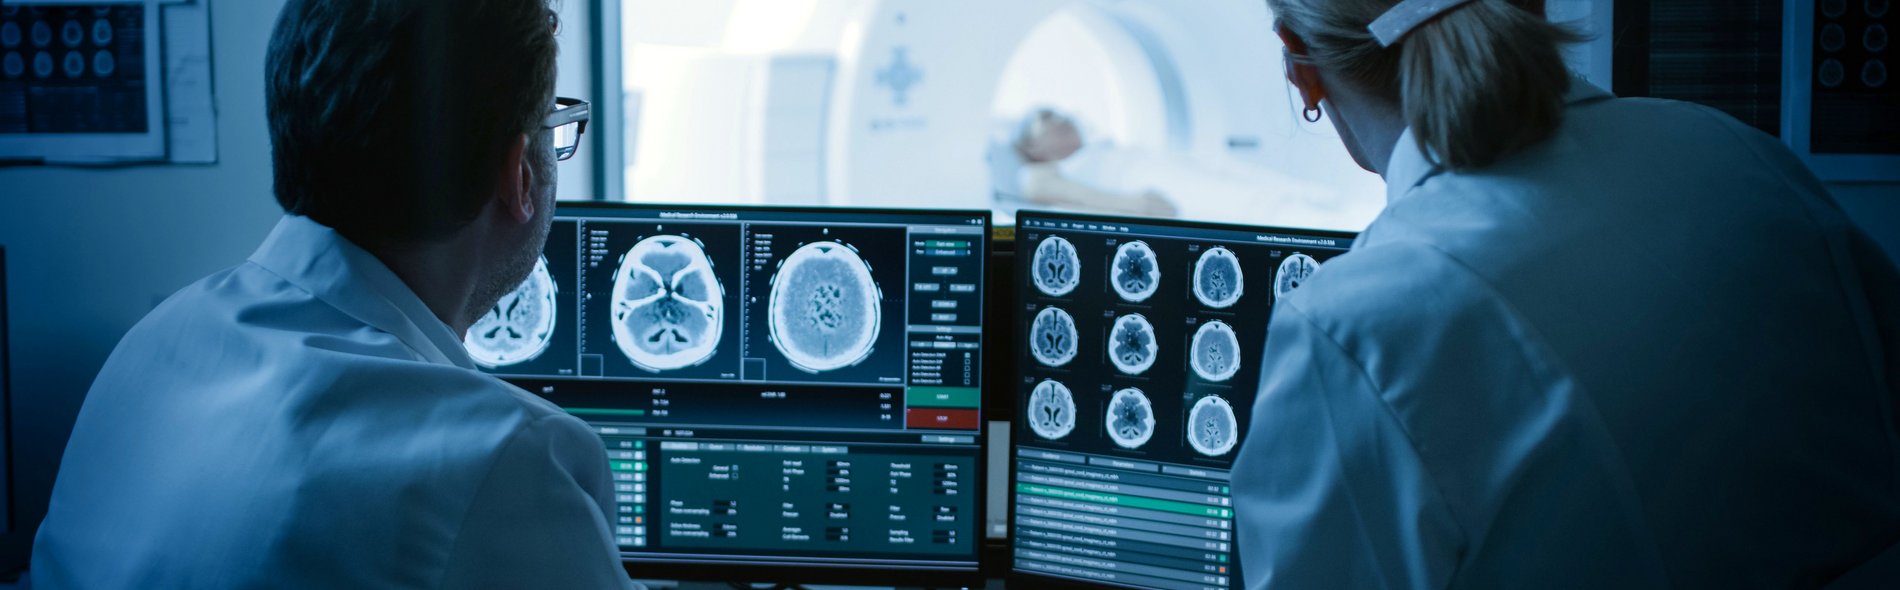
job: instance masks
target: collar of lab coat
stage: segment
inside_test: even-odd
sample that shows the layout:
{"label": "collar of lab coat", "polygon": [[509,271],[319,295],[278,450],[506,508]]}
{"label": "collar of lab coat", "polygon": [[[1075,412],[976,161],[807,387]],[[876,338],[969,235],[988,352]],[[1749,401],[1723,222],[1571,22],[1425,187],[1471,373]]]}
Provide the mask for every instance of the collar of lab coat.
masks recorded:
{"label": "collar of lab coat", "polygon": [[[1412,129],[1408,127],[1401,135],[1394,147],[1387,169],[1387,203],[1391,204],[1428,179],[1444,171],[1421,151]],[[1611,93],[1578,76],[1573,75],[1565,98],[1566,108],[1614,97]]]}
{"label": "collar of lab coat", "polygon": [[457,335],[399,277],[377,258],[331,229],[303,216],[285,216],[249,260],[272,272],[346,314],[372,327],[391,334],[431,363],[452,365],[473,369],[473,364]]}

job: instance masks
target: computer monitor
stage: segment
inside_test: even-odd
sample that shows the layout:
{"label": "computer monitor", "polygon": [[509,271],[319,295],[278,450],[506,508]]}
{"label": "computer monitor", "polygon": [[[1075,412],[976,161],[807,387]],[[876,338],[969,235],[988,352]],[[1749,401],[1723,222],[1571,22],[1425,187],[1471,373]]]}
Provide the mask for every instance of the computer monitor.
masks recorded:
{"label": "computer monitor", "polygon": [[[12,536],[15,517],[13,502],[14,489],[13,472],[14,463],[13,418],[13,407],[11,403],[10,344],[9,337],[6,250],[0,245],[0,444],[4,444],[4,452],[0,452],[0,482],[4,487],[0,489],[0,537]],[[0,578],[13,570],[13,555],[0,556]]]}
{"label": "computer monitor", "polygon": [[978,578],[983,518],[982,325],[989,216],[987,211],[908,210],[563,203],[558,207],[543,258],[528,279],[469,331],[466,348],[484,369],[551,401],[596,428],[608,452],[617,506],[610,519],[622,556],[636,577],[739,581],[909,583]]}
{"label": "computer monitor", "polygon": [[1241,587],[1229,473],[1249,420],[1271,308],[1331,257],[1346,251],[1354,236],[1347,233],[1022,211],[1017,214],[1017,376],[1017,417],[1013,425],[1011,517],[1014,538],[1012,578],[1033,580],[1036,587],[1118,587],[1181,590],[1211,590]]}

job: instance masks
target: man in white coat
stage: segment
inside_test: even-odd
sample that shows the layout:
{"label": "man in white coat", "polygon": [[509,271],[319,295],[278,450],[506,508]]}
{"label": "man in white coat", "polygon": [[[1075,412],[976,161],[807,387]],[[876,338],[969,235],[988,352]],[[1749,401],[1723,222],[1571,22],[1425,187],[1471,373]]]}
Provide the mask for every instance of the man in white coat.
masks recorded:
{"label": "man in white coat", "polygon": [[533,395],[476,371],[460,342],[468,326],[529,273],[541,250],[553,209],[554,161],[572,153],[577,110],[555,107],[555,19],[544,0],[289,0],[268,47],[266,89],[278,201],[288,213],[249,260],[190,285],[166,301],[128,333],[99,373],[74,427],[29,572],[39,588],[374,588],[397,587],[620,588],[632,586],[617,557],[605,516],[613,504],[601,442],[583,423]]}

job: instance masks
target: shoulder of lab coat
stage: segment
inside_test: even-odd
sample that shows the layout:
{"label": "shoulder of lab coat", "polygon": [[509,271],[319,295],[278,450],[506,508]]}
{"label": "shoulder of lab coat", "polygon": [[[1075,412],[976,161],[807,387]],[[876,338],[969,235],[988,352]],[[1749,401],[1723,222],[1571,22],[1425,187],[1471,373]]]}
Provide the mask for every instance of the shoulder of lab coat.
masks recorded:
{"label": "shoulder of lab coat", "polygon": [[[1565,538],[1563,545],[1596,548],[1643,537],[1633,485],[1612,458],[1569,451],[1607,441],[1594,409],[1511,308],[1457,260],[1424,243],[1388,243],[1356,250],[1330,261],[1310,282],[1275,307],[1251,428],[1234,470],[1243,572],[1250,588],[1444,588],[1475,573],[1461,568],[1479,556],[1511,552],[1509,564],[1513,581],[1542,580],[1561,585],[1630,587],[1663,580],[1654,548],[1639,545],[1608,552],[1621,560],[1617,566],[1576,572],[1574,555],[1521,547],[1488,546],[1485,538],[1503,527],[1547,526],[1573,519],[1588,519],[1598,539]],[[1567,489],[1546,487],[1539,473],[1561,469],[1587,475]],[[1536,511],[1538,519],[1499,518],[1503,512]]]}
{"label": "shoulder of lab coat", "polygon": [[[519,427],[501,449],[469,507],[447,563],[441,587],[631,588],[631,582],[613,550],[611,532],[604,527],[615,509],[605,455],[597,436],[576,418],[543,407]],[[573,533],[592,530],[587,536]]]}
{"label": "shoulder of lab coat", "polygon": [[628,583],[606,534],[605,507],[611,505],[603,449],[584,424],[530,393],[473,369],[458,340],[393,274],[367,254],[305,218],[286,218],[252,260],[186,287],[137,324],[114,351],[98,376],[74,427],[32,559],[35,587],[625,587]]}

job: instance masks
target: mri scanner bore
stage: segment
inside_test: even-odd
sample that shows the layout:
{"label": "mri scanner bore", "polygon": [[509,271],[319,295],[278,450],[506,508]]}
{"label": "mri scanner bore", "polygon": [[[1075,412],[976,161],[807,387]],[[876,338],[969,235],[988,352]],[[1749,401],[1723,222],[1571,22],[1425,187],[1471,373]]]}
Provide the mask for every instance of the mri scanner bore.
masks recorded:
{"label": "mri scanner bore", "polygon": [[635,366],[653,373],[697,365],[712,356],[723,333],[724,292],[714,275],[710,260],[699,241],[676,235],[657,235],[639,241],[623,255],[614,281],[613,330],[615,343]]}
{"label": "mri scanner bore", "polygon": [[1224,247],[1215,246],[1205,251],[1198,259],[1194,266],[1192,281],[1194,294],[1202,304],[1214,309],[1225,309],[1237,303],[1243,292],[1244,284],[1240,261],[1232,251]]}
{"label": "mri scanner bore", "polygon": [[1029,334],[1031,354],[1038,362],[1049,367],[1059,367],[1068,363],[1076,356],[1079,337],[1074,319],[1068,312],[1056,307],[1046,307],[1034,317]]}
{"label": "mri scanner bore", "polygon": [[1118,317],[1110,332],[1110,361],[1121,372],[1131,375],[1140,375],[1153,366],[1158,355],[1158,346],[1153,325],[1142,314],[1129,314]]}
{"label": "mri scanner bore", "polygon": [[1239,435],[1236,417],[1232,406],[1223,398],[1217,395],[1208,395],[1197,400],[1188,414],[1188,441],[1191,447],[1200,454],[1212,457],[1226,454],[1234,447]]}
{"label": "mri scanner bore", "polygon": [[1076,409],[1072,394],[1068,387],[1056,380],[1044,380],[1035,387],[1030,396],[1028,418],[1032,431],[1044,439],[1057,440],[1066,436],[1074,429]]}
{"label": "mri scanner bore", "polygon": [[474,362],[486,368],[502,367],[532,360],[546,351],[552,341],[556,318],[556,287],[549,272],[546,259],[540,258],[527,278],[470,327],[465,337],[465,347]]}
{"label": "mri scanner bore", "polygon": [[1222,382],[1232,378],[1240,369],[1240,350],[1239,341],[1232,327],[1220,320],[1212,320],[1200,326],[1191,340],[1190,365],[1197,376],[1207,381]]}
{"label": "mri scanner bore", "polygon": [[1060,237],[1052,237],[1042,241],[1036,248],[1032,261],[1032,279],[1039,291],[1053,297],[1060,297],[1071,293],[1080,282],[1080,260],[1075,248],[1069,241]]}
{"label": "mri scanner bore", "polygon": [[1146,242],[1137,240],[1124,243],[1117,248],[1110,270],[1111,286],[1118,295],[1128,302],[1137,303],[1147,300],[1158,288],[1161,276],[1161,270],[1153,250]]}
{"label": "mri scanner bore", "polygon": [[854,248],[836,241],[818,241],[801,246],[782,262],[772,279],[768,305],[770,339],[781,354],[794,366],[807,372],[816,373],[855,365],[870,355],[880,329],[880,295],[869,266]]}
{"label": "mri scanner bore", "polygon": [[1120,447],[1130,449],[1140,448],[1150,440],[1154,432],[1155,421],[1153,407],[1148,398],[1140,389],[1131,387],[1116,391],[1109,402],[1105,424],[1110,438]]}

